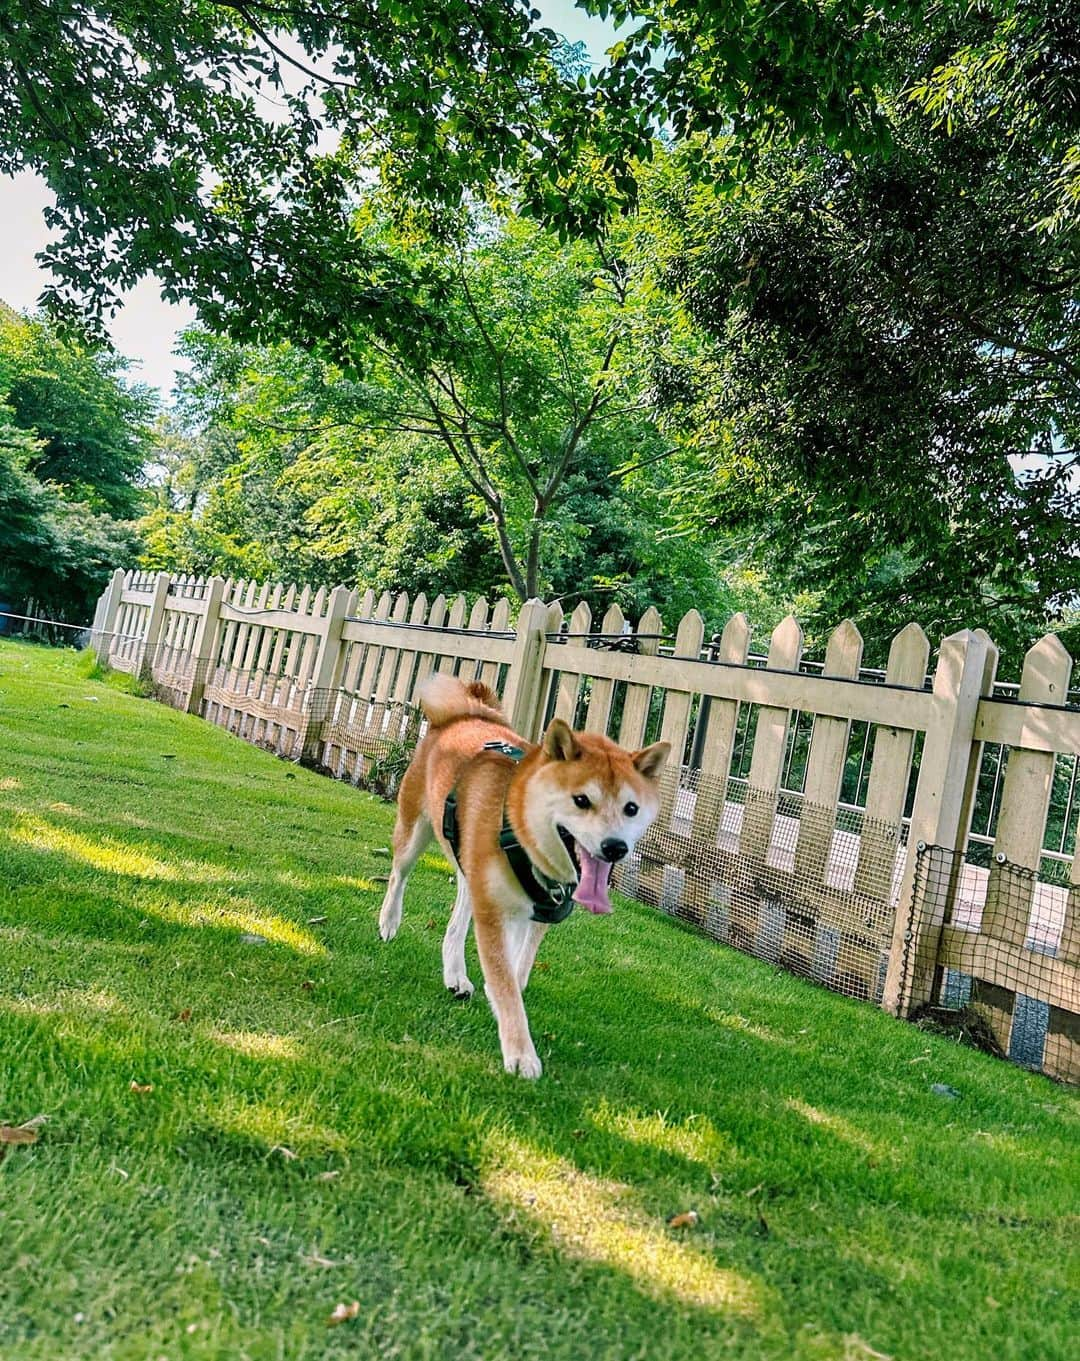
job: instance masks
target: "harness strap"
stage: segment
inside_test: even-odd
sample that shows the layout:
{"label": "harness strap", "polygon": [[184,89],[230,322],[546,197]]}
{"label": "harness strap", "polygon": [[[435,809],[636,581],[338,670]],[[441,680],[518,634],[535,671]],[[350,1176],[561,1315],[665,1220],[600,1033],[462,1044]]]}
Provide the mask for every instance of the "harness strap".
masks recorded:
{"label": "harness strap", "polygon": [[[549,925],[559,924],[570,914],[574,906],[572,895],[575,886],[550,879],[537,869],[516,836],[504,811],[498,845],[507,857],[512,871],[533,905],[532,920]],[[442,832],[457,862],[460,832],[457,813],[457,792],[455,786],[448,795],[443,808]],[[493,741],[485,744],[480,751],[494,751],[518,763],[526,755],[523,749],[507,742]]]}

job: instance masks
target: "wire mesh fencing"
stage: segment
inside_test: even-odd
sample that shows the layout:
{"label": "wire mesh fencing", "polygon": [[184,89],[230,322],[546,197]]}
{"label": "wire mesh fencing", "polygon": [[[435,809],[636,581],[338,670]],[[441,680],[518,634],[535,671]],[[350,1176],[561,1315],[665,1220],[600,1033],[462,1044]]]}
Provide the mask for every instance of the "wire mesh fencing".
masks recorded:
{"label": "wire mesh fencing", "polygon": [[403,700],[374,698],[353,690],[339,689],[312,691],[310,706],[310,723],[318,725],[319,745],[318,764],[336,777],[346,779],[385,798],[394,799],[422,731],[423,717],[418,705]]}
{"label": "wire mesh fencing", "polygon": [[796,794],[755,789],[738,779],[720,779],[686,767],[663,778],[661,817],[617,873],[616,885],[624,892],[698,928],[708,936],[845,995],[881,1003],[906,849],[904,828],[869,820],[859,809],[813,806]]}
{"label": "wire mesh fencing", "polygon": [[1012,1061],[1068,1082],[1080,1082],[1080,992],[1075,965],[1080,954],[1080,885],[1050,882],[1033,870],[996,855],[987,869],[943,847],[921,846],[916,849],[917,861],[908,937],[929,942],[927,950],[902,960],[905,971],[931,971],[930,994],[934,1005],[947,1016],[973,1010],[988,1027],[993,1045]]}

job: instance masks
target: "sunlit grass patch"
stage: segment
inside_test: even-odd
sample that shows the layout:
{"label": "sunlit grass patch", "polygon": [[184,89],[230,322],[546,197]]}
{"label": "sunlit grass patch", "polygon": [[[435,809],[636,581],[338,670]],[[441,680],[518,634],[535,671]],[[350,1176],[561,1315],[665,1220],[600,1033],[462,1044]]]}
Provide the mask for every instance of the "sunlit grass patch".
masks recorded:
{"label": "sunlit grass patch", "polygon": [[[239,875],[222,867],[176,857],[166,861],[130,844],[109,836],[94,838],[30,815],[17,816],[7,835],[16,843],[34,849],[59,853],[106,873],[124,875],[140,879],[155,879],[171,882],[216,883],[239,882]],[[54,811],[77,812],[72,808],[54,803],[48,806]]]}
{"label": "sunlit grass patch", "polygon": [[616,1109],[607,1101],[590,1116],[597,1129],[609,1131],[628,1141],[673,1154],[712,1169],[728,1167],[739,1158],[739,1153],[730,1137],[719,1133],[706,1116],[691,1115],[682,1120],[671,1118],[663,1112],[647,1114]]}
{"label": "sunlit grass patch", "polygon": [[607,1266],[627,1275],[644,1293],[661,1300],[672,1298],[699,1308],[720,1310],[747,1320],[761,1319],[769,1292],[754,1275],[715,1263],[705,1250],[681,1241],[657,1214],[650,1217],[636,1205],[632,1188],[582,1172],[571,1162],[519,1142],[495,1141],[489,1154],[492,1164],[484,1173],[484,1190],[496,1201],[510,1206],[542,1225],[556,1251]]}
{"label": "sunlit grass patch", "polygon": [[209,1039],[249,1058],[283,1060],[299,1060],[303,1055],[303,1050],[294,1038],[289,1036],[248,1031],[237,1031],[233,1032],[212,1028],[206,1032]]}

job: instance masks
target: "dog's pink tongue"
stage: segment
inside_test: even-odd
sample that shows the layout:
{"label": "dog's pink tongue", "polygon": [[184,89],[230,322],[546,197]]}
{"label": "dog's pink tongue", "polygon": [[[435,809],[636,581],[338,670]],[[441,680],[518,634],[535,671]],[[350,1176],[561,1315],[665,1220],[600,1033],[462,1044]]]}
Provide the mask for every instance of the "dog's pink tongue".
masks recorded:
{"label": "dog's pink tongue", "polygon": [[600,915],[611,913],[613,909],[609,896],[608,885],[612,867],[611,863],[592,855],[578,841],[576,848],[580,866],[580,875],[579,882],[572,899],[593,913]]}

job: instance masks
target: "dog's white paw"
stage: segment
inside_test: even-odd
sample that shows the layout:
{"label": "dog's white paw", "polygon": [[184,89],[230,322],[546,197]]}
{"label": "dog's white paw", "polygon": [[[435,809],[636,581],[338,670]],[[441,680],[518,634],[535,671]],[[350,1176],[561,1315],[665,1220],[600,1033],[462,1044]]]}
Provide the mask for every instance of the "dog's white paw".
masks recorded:
{"label": "dog's white paw", "polygon": [[395,908],[384,906],[380,912],[379,923],[379,932],[384,943],[392,940],[396,935],[400,925],[402,913],[400,907]]}
{"label": "dog's white paw", "polygon": [[444,984],[457,1000],[467,1000],[471,998],[474,992],[474,986],[465,973],[450,975],[444,975]]}
{"label": "dog's white paw", "polygon": [[504,1068],[509,1073],[515,1073],[524,1078],[531,1079],[539,1078],[542,1072],[542,1062],[534,1051],[529,1053],[508,1056],[504,1057]]}

